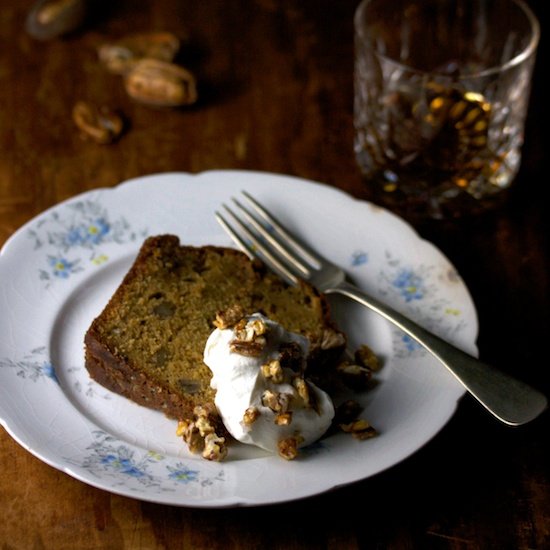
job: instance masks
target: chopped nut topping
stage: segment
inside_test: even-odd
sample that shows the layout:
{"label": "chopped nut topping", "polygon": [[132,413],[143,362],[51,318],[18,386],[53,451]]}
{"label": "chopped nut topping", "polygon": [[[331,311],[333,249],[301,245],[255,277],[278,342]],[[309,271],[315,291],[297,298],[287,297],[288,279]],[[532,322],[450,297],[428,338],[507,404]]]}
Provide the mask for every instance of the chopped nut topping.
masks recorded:
{"label": "chopped nut topping", "polygon": [[345,384],[353,390],[360,391],[367,389],[372,376],[372,372],[370,369],[363,366],[344,361],[338,365],[337,370]]}
{"label": "chopped nut topping", "polygon": [[298,446],[304,439],[300,436],[294,436],[282,440],[278,442],[278,452],[281,457],[287,460],[292,460],[296,458],[298,454]]}
{"label": "chopped nut topping", "polygon": [[310,394],[308,385],[304,378],[296,376],[292,381],[293,386],[296,388],[297,392],[300,397],[304,402],[306,407],[310,407]]}
{"label": "chopped nut topping", "polygon": [[248,407],[243,415],[243,424],[247,426],[251,425],[257,420],[260,415],[260,411],[255,407]]}
{"label": "chopped nut topping", "polygon": [[352,422],[348,424],[340,424],[340,428],[347,433],[351,433],[353,437],[357,439],[362,440],[368,439],[377,435],[377,431],[371,426],[369,422],[363,419],[359,419]]}
{"label": "chopped nut topping", "polygon": [[195,454],[201,452],[204,447],[204,440],[194,422],[190,420],[183,420],[178,422],[178,427],[176,433],[177,435],[182,436],[189,449],[190,452]]}
{"label": "chopped nut topping", "polygon": [[283,382],[284,378],[284,373],[279,360],[274,360],[269,363],[261,366],[261,370],[262,374],[266,379],[270,379],[274,384],[279,384]]}
{"label": "chopped nut topping", "polygon": [[237,340],[231,341],[229,347],[230,351],[244,356],[251,357],[256,357],[260,356],[265,346],[265,338],[261,341],[249,342],[245,342]]}
{"label": "chopped nut topping", "polygon": [[198,406],[194,408],[192,419],[179,420],[175,435],[181,436],[186,443],[190,452],[195,453],[202,452],[203,457],[212,460],[221,460],[226,456],[227,452],[225,445],[225,438],[219,436],[215,433],[216,417],[218,413],[213,406]]}
{"label": "chopped nut topping", "polygon": [[267,406],[273,410],[277,403],[277,394],[268,390],[266,390],[262,395],[261,401],[263,406]]}
{"label": "chopped nut topping", "polygon": [[265,390],[262,395],[261,401],[263,406],[270,408],[274,412],[278,413],[282,413],[287,412],[292,397],[290,394],[284,393],[273,392],[270,390]]}
{"label": "chopped nut topping", "polygon": [[176,431],[176,435],[179,437],[183,436],[189,424],[189,421],[185,420],[179,420],[178,423]]}
{"label": "chopped nut topping", "polygon": [[268,325],[261,319],[253,319],[249,320],[243,319],[235,326],[236,339],[245,342],[251,342],[257,340],[257,337],[264,335],[268,332]]}
{"label": "chopped nut topping", "polygon": [[214,420],[218,415],[218,411],[212,403],[207,405],[198,405],[194,408],[193,413],[196,417],[207,417],[211,420]]}
{"label": "chopped nut topping", "polygon": [[286,413],[281,413],[277,414],[274,421],[276,425],[282,426],[283,425],[287,426],[291,424],[292,420],[292,412],[284,412]]}
{"label": "chopped nut topping", "polygon": [[311,391],[310,385],[303,377],[296,376],[292,381],[292,383],[303,402],[305,407],[313,409],[319,414],[320,413],[316,396],[315,392]]}
{"label": "chopped nut topping", "polygon": [[202,454],[203,458],[213,461],[222,461],[226,457],[227,453],[227,448],[225,444],[225,438],[217,436],[215,433],[209,433],[204,440],[204,449]]}
{"label": "chopped nut topping", "polygon": [[243,308],[240,305],[236,304],[223,311],[216,312],[216,318],[213,322],[214,326],[222,330],[233,327],[243,318],[244,314]]}
{"label": "chopped nut topping", "polygon": [[378,358],[369,346],[362,344],[356,351],[354,355],[355,360],[358,364],[371,370],[372,371],[378,371],[380,368],[380,363]]}
{"label": "chopped nut topping", "polygon": [[235,326],[235,339],[230,342],[230,351],[236,353],[246,356],[255,357],[259,356],[262,352],[267,342],[265,335],[268,331],[268,326],[262,319],[253,319],[248,321],[242,318]]}
{"label": "chopped nut topping", "polygon": [[340,347],[345,345],[346,341],[344,335],[340,332],[330,328],[324,330],[320,346],[321,346],[321,349],[326,350]]}
{"label": "chopped nut topping", "polygon": [[198,429],[201,436],[204,437],[207,435],[216,432],[214,427],[206,416],[199,416],[195,422],[195,425]]}

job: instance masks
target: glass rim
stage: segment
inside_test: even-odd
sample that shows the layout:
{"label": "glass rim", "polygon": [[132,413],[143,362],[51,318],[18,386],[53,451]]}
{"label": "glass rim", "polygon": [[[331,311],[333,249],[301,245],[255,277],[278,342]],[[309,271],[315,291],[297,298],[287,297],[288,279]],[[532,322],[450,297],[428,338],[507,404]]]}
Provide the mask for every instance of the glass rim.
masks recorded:
{"label": "glass rim", "polygon": [[[442,79],[452,79],[456,81],[466,80],[474,78],[480,78],[504,72],[512,68],[521,64],[536,53],[540,37],[540,24],[538,19],[528,4],[522,0],[509,0],[511,3],[516,5],[525,15],[529,23],[531,31],[531,37],[528,43],[524,49],[504,64],[495,65],[479,71],[466,74],[460,74],[457,76],[438,71],[428,71],[416,68],[379,52],[375,51],[376,56],[390,63],[410,72],[420,75],[438,77]],[[364,31],[360,23],[361,16],[367,5],[375,0],[362,0],[355,11],[354,20],[354,27],[357,36],[364,40]]]}

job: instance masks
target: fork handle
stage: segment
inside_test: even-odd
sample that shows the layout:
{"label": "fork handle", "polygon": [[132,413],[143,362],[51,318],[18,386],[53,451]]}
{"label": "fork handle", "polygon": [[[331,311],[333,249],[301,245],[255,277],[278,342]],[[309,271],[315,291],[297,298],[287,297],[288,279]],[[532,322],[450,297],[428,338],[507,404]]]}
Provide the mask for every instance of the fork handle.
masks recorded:
{"label": "fork handle", "polygon": [[536,418],[547,406],[547,399],[543,394],[528,385],[493,367],[482,362],[447,342],[386,305],[346,281],[337,286],[324,290],[325,294],[337,293],[349,297],[379,314],[409,335],[440,361],[487,410],[504,423],[515,426],[524,424]]}

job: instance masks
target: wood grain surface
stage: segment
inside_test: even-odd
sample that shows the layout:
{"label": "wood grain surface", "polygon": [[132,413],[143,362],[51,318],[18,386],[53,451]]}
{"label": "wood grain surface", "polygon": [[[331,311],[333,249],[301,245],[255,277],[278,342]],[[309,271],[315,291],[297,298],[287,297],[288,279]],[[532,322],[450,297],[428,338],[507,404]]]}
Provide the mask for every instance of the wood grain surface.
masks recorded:
{"label": "wood grain surface", "polygon": [[[279,172],[328,183],[362,199],[372,199],[368,184],[361,179],[353,154],[353,16],[358,0],[250,0],[185,2],[175,0],[96,2],[86,25],[69,36],[39,42],[24,30],[32,1],[3,0],[0,6],[0,245],[25,223],[54,204],[89,189],[113,186],[128,178],[158,172],[238,168]],[[5,549],[179,549],[357,549],[543,549],[550,548],[550,510],[548,413],[520,429],[499,425],[466,396],[448,425],[429,443],[404,462],[372,478],[304,501],[266,507],[204,510],[147,503],[97,490],[37,460],[0,428],[0,548]],[[549,328],[549,209],[546,188],[548,90],[545,80],[547,22],[543,0],[530,1],[542,24],[542,43],[536,67],[521,171],[505,205],[491,215],[449,223],[414,222],[420,234],[434,242],[457,267],[474,297],[480,320],[479,346],[481,357],[550,394],[548,350]],[[98,61],[97,46],[131,32],[168,30],[186,39],[180,60],[198,76],[199,98],[197,105],[176,109],[154,109],[128,99],[119,75],[110,74]],[[82,139],[71,118],[72,107],[80,99],[119,110],[125,116],[126,130],[117,142],[104,146]]]}

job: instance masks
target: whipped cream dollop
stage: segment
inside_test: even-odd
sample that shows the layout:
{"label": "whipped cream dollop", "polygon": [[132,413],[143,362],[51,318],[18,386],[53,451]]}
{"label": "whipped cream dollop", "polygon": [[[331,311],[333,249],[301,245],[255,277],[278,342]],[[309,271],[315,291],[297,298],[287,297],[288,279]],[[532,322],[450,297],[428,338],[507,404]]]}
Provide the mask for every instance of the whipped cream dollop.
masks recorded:
{"label": "whipped cream dollop", "polygon": [[216,391],[215,402],[224,424],[233,437],[243,443],[255,445],[268,451],[281,454],[287,459],[288,445],[298,448],[310,444],[318,439],[328,430],[335,413],[333,403],[328,394],[303,377],[309,344],[305,337],[285,330],[281,325],[257,313],[243,319],[233,327],[214,330],[207,341],[204,352],[204,361],[213,373],[211,385]]}

